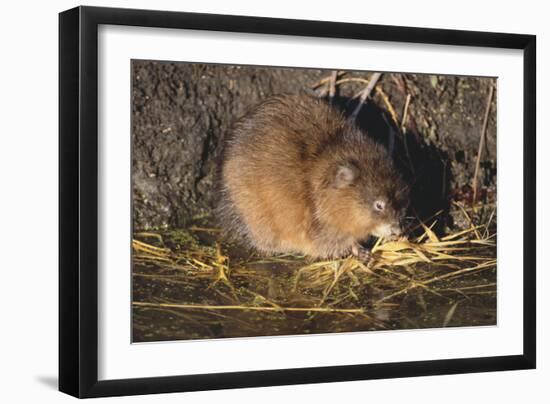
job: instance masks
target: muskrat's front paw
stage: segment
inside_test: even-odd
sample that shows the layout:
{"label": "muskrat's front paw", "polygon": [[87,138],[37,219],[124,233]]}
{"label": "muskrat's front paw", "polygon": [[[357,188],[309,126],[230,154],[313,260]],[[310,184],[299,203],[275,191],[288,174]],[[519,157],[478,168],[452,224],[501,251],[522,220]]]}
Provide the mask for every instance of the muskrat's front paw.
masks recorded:
{"label": "muskrat's front paw", "polygon": [[367,264],[371,261],[372,257],[371,251],[368,249],[359,245],[357,246],[352,247],[352,254],[358,259],[366,264]]}

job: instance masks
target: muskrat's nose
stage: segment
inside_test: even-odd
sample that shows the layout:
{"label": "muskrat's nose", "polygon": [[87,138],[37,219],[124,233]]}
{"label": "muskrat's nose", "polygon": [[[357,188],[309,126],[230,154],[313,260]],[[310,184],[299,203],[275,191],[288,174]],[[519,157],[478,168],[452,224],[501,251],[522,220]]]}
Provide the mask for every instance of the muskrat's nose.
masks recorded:
{"label": "muskrat's nose", "polygon": [[395,224],[391,226],[390,231],[390,235],[393,237],[398,237],[402,235],[403,233],[403,227],[399,224]]}

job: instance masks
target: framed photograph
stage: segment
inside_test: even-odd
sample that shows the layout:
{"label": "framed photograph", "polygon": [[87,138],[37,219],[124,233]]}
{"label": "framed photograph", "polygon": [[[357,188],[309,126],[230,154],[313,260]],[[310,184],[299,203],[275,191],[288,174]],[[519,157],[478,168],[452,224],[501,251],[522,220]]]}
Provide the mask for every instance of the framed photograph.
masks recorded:
{"label": "framed photograph", "polygon": [[79,7],[59,14],[60,256],[59,389],[78,398],[523,369],[535,368],[535,94],[536,37],[525,35],[157,11]]}

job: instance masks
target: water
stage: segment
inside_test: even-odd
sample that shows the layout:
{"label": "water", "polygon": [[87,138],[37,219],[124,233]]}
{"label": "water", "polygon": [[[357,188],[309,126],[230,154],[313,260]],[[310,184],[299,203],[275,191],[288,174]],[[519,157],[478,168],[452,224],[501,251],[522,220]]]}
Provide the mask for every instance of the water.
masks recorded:
{"label": "water", "polygon": [[[496,325],[496,264],[455,276],[450,274],[480,264],[472,261],[454,262],[452,268],[425,262],[403,267],[382,266],[371,271],[355,267],[345,260],[333,262],[316,269],[315,262],[301,257],[260,257],[238,246],[223,244],[216,246],[217,235],[214,231],[189,231],[166,232],[157,237],[142,237],[142,241],[170,249],[169,260],[149,259],[139,252],[134,252],[133,281],[133,342],[330,333],[362,331]],[[483,246],[474,250],[481,257],[496,258],[495,246]],[[220,256],[229,256],[229,262],[220,263]],[[462,254],[472,255],[470,250]]]}

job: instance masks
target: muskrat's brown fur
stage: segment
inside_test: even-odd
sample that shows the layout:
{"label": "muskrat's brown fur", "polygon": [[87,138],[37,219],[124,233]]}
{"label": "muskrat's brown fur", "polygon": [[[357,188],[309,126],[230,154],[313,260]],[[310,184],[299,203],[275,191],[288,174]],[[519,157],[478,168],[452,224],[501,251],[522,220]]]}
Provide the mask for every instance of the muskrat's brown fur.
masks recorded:
{"label": "muskrat's brown fur", "polygon": [[306,95],[284,95],[268,98],[236,123],[226,140],[221,167],[219,215],[226,233],[266,253],[299,253],[314,257],[339,257],[351,253],[360,254],[362,250],[360,243],[372,235],[388,237],[401,233],[401,222],[408,204],[408,189],[383,146],[371,139],[340,112],[323,101]]}

